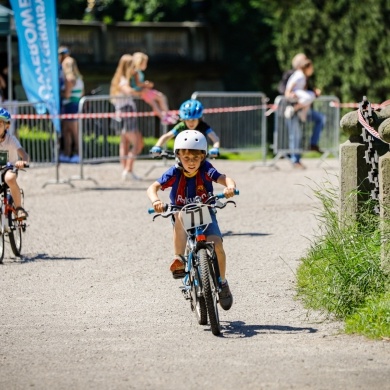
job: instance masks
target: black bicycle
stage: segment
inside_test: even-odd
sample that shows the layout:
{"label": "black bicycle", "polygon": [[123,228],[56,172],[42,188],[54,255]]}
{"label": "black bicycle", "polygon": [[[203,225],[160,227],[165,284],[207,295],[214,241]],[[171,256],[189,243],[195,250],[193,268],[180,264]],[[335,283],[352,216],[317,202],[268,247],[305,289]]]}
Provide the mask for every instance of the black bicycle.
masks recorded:
{"label": "black bicycle", "polygon": [[[236,205],[234,201],[221,202],[220,199],[224,198],[224,194],[218,194],[216,195],[210,195],[206,202],[202,203],[201,197],[197,197],[194,203],[191,203],[184,206],[166,205],[164,213],[157,214],[153,217],[153,221],[159,216],[167,218],[172,216],[180,212],[181,218],[175,221],[182,221],[183,226],[187,233],[187,241],[185,257],[185,276],[182,280],[183,284],[181,289],[185,299],[190,301],[191,309],[195,313],[197,320],[200,325],[207,325],[209,319],[212,334],[219,335],[221,331],[218,309],[219,295],[222,289],[222,284],[214,243],[206,241],[205,230],[212,221],[210,213],[216,213],[216,209],[221,209],[230,203]],[[154,209],[149,209],[149,213],[154,213]],[[238,195],[239,191],[235,189],[235,194]]]}
{"label": "black bicycle", "polygon": [[[0,206],[1,210],[0,217],[0,264],[3,263],[5,248],[5,236],[8,236],[11,248],[14,255],[19,257],[21,255],[22,245],[22,234],[26,229],[26,224],[25,220],[18,218],[16,209],[9,189],[7,185],[3,180],[5,173],[9,170],[17,171],[18,169],[9,163],[8,164],[0,167]],[[24,201],[24,193],[22,189],[21,190],[22,208]],[[26,169],[29,165],[25,165]]]}

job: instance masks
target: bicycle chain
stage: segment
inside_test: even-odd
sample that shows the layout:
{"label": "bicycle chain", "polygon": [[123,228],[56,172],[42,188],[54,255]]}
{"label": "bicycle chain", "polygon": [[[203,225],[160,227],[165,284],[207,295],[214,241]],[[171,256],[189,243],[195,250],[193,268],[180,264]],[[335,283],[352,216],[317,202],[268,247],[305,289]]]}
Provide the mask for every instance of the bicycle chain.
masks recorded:
{"label": "bicycle chain", "polygon": [[[364,158],[366,162],[369,166],[368,178],[371,188],[370,196],[374,203],[374,210],[375,214],[380,214],[379,201],[379,186],[378,169],[379,157],[378,152],[374,146],[375,137],[363,126],[362,129],[361,137],[365,146],[365,151]],[[372,108],[370,103],[364,95],[363,101],[359,105],[359,109],[365,120],[367,124],[372,117]]]}

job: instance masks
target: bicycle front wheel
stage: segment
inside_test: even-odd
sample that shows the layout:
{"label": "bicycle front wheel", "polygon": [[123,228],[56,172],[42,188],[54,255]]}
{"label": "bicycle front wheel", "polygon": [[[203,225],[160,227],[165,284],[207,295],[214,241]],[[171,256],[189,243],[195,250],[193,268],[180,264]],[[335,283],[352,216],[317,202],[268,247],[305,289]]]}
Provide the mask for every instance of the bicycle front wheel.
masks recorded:
{"label": "bicycle front wheel", "polygon": [[208,255],[206,249],[200,249],[198,253],[200,263],[202,284],[208,314],[211,328],[213,334],[218,335],[221,333],[220,326],[218,308],[218,294],[217,287],[214,283],[210,270],[209,266]]}
{"label": "bicycle front wheel", "polygon": [[199,267],[193,267],[191,271],[190,277],[191,289],[191,308],[195,313],[197,320],[200,325],[207,325],[207,310],[206,306],[205,299],[201,294],[201,282],[199,272]]}
{"label": "bicycle front wheel", "polygon": [[10,230],[8,234],[11,247],[12,251],[14,255],[20,257],[21,253],[22,245],[22,233],[23,229],[22,226],[22,222],[16,219],[14,219],[14,215],[10,210],[8,217]]}

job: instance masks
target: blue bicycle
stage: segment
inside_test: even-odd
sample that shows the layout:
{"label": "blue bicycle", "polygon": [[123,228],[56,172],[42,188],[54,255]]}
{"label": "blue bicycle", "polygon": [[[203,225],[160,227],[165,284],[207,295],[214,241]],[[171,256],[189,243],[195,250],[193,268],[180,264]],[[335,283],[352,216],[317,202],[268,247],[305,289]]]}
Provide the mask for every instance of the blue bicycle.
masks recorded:
{"label": "blue bicycle", "polygon": [[[175,214],[180,213],[181,218],[176,220],[182,221],[183,226],[187,233],[187,241],[185,257],[185,276],[182,280],[181,289],[185,299],[190,301],[191,309],[195,314],[199,325],[207,325],[209,319],[212,334],[219,335],[221,332],[218,309],[219,295],[222,289],[221,279],[214,243],[206,241],[205,230],[212,220],[210,213],[216,213],[216,209],[221,209],[230,203],[236,205],[234,201],[221,202],[220,199],[224,198],[224,194],[218,194],[216,195],[210,195],[206,202],[202,203],[201,197],[197,197],[194,202],[184,206],[166,205],[164,213],[158,214],[153,217],[153,221],[159,216],[166,218],[171,217]],[[154,213],[154,209],[149,209],[150,214]],[[235,194],[238,195],[240,191],[235,190]]]}

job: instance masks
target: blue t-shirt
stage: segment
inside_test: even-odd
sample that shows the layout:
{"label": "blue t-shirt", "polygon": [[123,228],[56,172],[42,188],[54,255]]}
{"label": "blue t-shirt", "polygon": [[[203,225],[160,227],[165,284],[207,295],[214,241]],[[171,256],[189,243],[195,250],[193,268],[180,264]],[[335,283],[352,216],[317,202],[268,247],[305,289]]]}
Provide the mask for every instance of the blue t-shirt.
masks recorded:
{"label": "blue t-shirt", "polygon": [[[133,75],[130,79],[130,86],[137,91],[141,91],[142,89],[142,87],[137,86],[135,81],[135,77]],[[140,70],[137,71],[138,75],[139,82],[141,82],[143,83],[145,79],[144,73]]]}
{"label": "blue t-shirt", "polygon": [[[200,167],[197,175],[190,177],[185,176],[182,169],[178,169],[175,165],[168,170],[157,180],[162,187],[161,189],[171,188],[170,197],[171,203],[177,205],[182,205],[194,202],[196,196],[199,196],[201,190],[204,194],[213,193],[213,186],[212,182],[216,182],[221,175],[213,166],[209,161],[204,161]],[[203,184],[203,188],[199,188],[202,186]]]}

